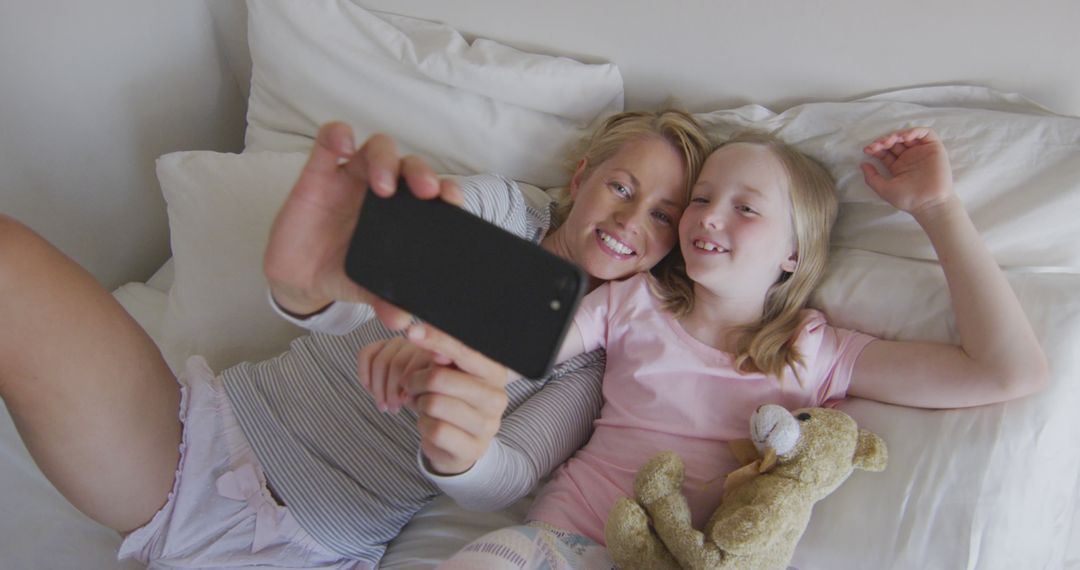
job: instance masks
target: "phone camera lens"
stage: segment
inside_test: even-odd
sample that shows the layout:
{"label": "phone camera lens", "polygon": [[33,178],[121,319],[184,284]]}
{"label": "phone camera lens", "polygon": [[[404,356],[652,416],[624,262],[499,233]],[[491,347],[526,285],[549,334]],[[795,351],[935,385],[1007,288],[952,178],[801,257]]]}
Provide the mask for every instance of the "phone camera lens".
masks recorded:
{"label": "phone camera lens", "polygon": [[559,290],[565,292],[571,292],[575,290],[576,281],[572,277],[564,276],[559,279],[558,284]]}

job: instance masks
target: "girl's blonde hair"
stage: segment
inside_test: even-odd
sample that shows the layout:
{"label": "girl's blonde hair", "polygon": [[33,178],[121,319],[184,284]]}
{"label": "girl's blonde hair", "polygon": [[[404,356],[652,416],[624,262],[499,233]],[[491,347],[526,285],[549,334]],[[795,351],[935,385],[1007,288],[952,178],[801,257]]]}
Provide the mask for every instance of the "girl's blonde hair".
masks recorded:
{"label": "girl's blonde hair", "polygon": [[[737,328],[734,356],[735,369],[743,373],[758,372],[782,378],[786,367],[802,363],[802,357],[792,343],[801,324],[801,312],[806,306],[812,293],[825,274],[829,249],[829,236],[837,214],[838,204],[834,179],[824,166],[771,134],[753,131],[747,131],[736,135],[716,148],[738,143],[761,145],[770,150],[783,165],[789,181],[793,229],[797,258],[795,272],[784,272],[767,292],[761,318],[756,322]],[[677,316],[683,316],[693,308],[693,281],[686,275],[685,262],[680,254],[670,257],[657,271],[658,291],[667,309]]]}
{"label": "girl's blonde hair", "polygon": [[[625,143],[640,137],[658,137],[667,141],[682,154],[686,168],[686,192],[688,196],[704,160],[712,144],[706,132],[688,112],[672,107],[667,107],[654,111],[625,111],[610,116],[575,148],[568,158],[567,165],[571,173],[575,172],[581,161],[586,161],[582,177],[587,178],[593,169],[616,154]],[[559,224],[566,218],[574,203],[569,192],[564,192],[559,198],[555,214],[555,223]]]}

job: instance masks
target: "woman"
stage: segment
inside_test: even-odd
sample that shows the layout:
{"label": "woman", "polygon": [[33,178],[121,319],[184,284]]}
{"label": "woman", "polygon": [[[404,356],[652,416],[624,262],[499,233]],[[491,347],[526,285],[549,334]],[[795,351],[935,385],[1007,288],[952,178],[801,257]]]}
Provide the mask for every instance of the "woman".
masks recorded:
{"label": "woman", "polygon": [[[392,333],[367,312],[343,301],[367,303],[390,328],[405,324],[408,315],[372,297],[343,276],[343,259],[366,185],[382,196],[391,194],[400,173],[417,196],[496,208],[521,233],[584,268],[595,284],[650,269],[673,248],[678,215],[708,143],[700,129],[685,112],[623,113],[607,121],[587,143],[575,169],[569,211],[562,225],[552,224],[549,209],[528,207],[513,182],[492,176],[465,182],[463,191],[439,179],[418,158],[399,159],[390,138],[376,134],[356,151],[348,126],[333,123],[321,129],[308,162],[273,226],[264,265],[276,305],[310,327],[349,334],[302,337],[283,355],[262,363],[237,365],[215,376],[200,358],[192,359],[179,379],[173,375],[148,337],[89,275],[40,238],[13,220],[0,218],[0,288],[5,319],[0,346],[0,392],[30,452],[53,484],[78,508],[96,520],[127,535],[120,554],[162,564],[212,566],[235,564],[338,568],[375,566],[386,543],[439,490],[418,472],[415,455],[421,433],[427,434],[424,455],[436,470],[450,473],[471,465],[468,455],[479,456],[498,427],[503,404],[483,409],[455,407],[450,393],[443,417],[380,414],[355,378],[355,350]],[[514,410],[504,434],[512,445],[537,449],[536,469],[547,472],[584,442],[592,417],[580,416],[581,399],[589,399],[595,414],[602,356],[594,353],[560,366],[546,383],[521,382],[507,388],[465,369],[447,384],[502,393]],[[551,406],[575,408],[578,436],[554,442],[532,440],[528,422],[550,420]]]}

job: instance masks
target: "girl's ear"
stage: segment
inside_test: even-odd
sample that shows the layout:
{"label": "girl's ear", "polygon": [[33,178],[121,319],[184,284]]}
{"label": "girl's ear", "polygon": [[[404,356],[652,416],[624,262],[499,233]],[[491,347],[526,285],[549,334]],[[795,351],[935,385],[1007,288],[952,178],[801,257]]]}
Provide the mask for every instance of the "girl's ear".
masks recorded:
{"label": "girl's ear", "polygon": [[587,158],[582,158],[579,162],[571,179],[569,189],[570,198],[577,199],[577,192],[587,169]]}
{"label": "girl's ear", "polygon": [[798,258],[797,253],[792,253],[787,260],[783,261],[781,265],[781,270],[788,273],[794,273],[797,267],[798,263]]}

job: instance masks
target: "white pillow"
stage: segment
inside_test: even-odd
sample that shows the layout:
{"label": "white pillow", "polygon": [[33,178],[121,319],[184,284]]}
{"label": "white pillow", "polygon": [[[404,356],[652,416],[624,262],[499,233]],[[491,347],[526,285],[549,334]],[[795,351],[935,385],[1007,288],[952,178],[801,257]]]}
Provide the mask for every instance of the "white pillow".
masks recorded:
{"label": "white pillow", "polygon": [[833,244],[919,259],[936,259],[925,234],[909,215],[897,211],[880,199],[865,184],[858,164],[866,159],[862,147],[896,128],[919,125],[933,127],[943,138],[953,166],[957,192],[997,261],[1004,266],[1080,267],[1080,224],[1075,222],[1075,212],[1080,211],[1080,118],[1055,115],[1019,97],[972,86],[947,86],[906,90],[848,102],[830,102],[799,105],[777,115],[755,106],[697,115],[722,138],[744,126],[770,131],[827,165],[837,180],[843,212],[833,233]]}
{"label": "white pillow", "polygon": [[457,31],[437,23],[368,11],[346,0],[311,0],[303,2],[248,2],[248,35],[253,67],[246,140],[247,150],[306,151],[320,124],[335,119],[352,124],[359,142],[375,131],[392,133],[403,154],[419,154],[437,171],[450,174],[494,172],[544,187],[563,184],[568,176],[563,162],[573,144],[587,132],[595,119],[622,109],[623,87],[620,72],[613,64],[586,64],[565,58],[523,52],[488,40],[466,41]]}
{"label": "white pillow", "polygon": [[[167,361],[176,371],[189,355],[202,354],[216,371],[242,361],[255,361],[276,356],[285,350],[291,340],[305,331],[285,322],[273,312],[268,303],[262,261],[272,223],[307,158],[307,153],[250,152],[231,154],[206,151],[186,151],[164,155],[157,160],[157,173],[167,204],[171,236],[173,277],[160,327],[160,343]],[[541,189],[521,182],[526,198],[535,204],[548,199]]]}
{"label": "white pillow", "polygon": [[[1030,319],[1051,365],[1051,388],[1035,396],[1010,403],[959,410],[926,411],[850,398],[840,405],[863,426],[883,436],[889,448],[889,465],[883,473],[858,472],[835,493],[818,504],[792,564],[798,568],[882,568],[886,567],[983,568],[1062,568],[1064,547],[1073,535],[1069,525],[1078,508],[1076,493],[1080,479],[1080,425],[1074,419],[1080,387],[1080,274],[1012,271],[1006,275]],[[958,342],[945,279],[937,263],[909,260],[858,250],[842,249],[835,251],[826,280],[816,293],[814,304],[828,313],[831,323],[892,339]]]}
{"label": "white pillow", "polygon": [[162,321],[161,343],[166,359],[175,371],[190,354],[204,355],[215,371],[244,360],[257,360],[281,354],[292,338],[304,332],[275,315],[268,304],[261,262],[272,222],[306,160],[306,154],[265,152],[230,154],[205,151],[192,151],[167,154],[157,160],[157,174],[167,203],[175,274]]}

